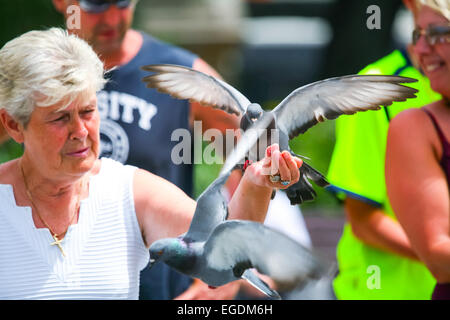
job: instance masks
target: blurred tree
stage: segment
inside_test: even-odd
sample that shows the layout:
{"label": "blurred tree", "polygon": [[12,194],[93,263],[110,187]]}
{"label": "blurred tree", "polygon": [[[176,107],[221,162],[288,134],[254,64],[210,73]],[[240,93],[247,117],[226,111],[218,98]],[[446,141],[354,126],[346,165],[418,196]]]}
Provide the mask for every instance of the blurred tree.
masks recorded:
{"label": "blurred tree", "polygon": [[[402,0],[273,0],[247,0],[248,8],[250,16],[296,16],[319,17],[327,19],[331,24],[334,35],[328,49],[328,53],[323,66],[318,70],[320,74],[319,78],[355,73],[368,64],[393,51],[392,27],[395,15],[402,4]],[[369,30],[366,23],[371,14],[367,14],[367,8],[372,5],[380,7],[381,19],[381,28]]]}
{"label": "blurred tree", "polygon": [[64,20],[62,16],[55,11],[51,0],[16,0],[12,1],[8,0],[0,0],[0,8],[2,15],[2,19],[0,19],[0,47],[13,38],[30,30],[37,29],[45,29],[54,26],[64,27]]}
{"label": "blurred tree", "polygon": [[[402,0],[338,0],[329,19],[333,29],[334,35],[331,43],[329,47],[326,62],[323,71],[323,78],[348,74],[356,73],[368,64],[387,54],[393,50],[392,27],[395,15],[402,4]],[[372,15],[367,13],[367,8],[372,5],[376,5],[380,8],[381,18],[381,28],[377,29],[369,30],[366,24],[368,18]]]}

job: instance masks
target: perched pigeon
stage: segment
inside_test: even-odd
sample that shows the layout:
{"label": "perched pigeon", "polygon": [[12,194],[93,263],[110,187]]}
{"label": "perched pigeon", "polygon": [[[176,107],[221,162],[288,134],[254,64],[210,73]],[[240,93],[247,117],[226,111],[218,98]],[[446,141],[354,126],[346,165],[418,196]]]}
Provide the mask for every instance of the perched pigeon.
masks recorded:
{"label": "perched pigeon", "polygon": [[[180,99],[188,99],[241,116],[241,127],[244,131],[251,123],[257,122],[264,116],[272,118],[268,129],[277,129],[277,138],[281,150],[288,150],[292,154],[298,157],[305,158],[293,153],[289,146],[289,140],[294,138],[319,122],[329,119],[334,119],[343,114],[352,114],[359,111],[374,110],[390,105],[395,101],[404,101],[408,98],[414,98],[418,90],[399,84],[414,82],[418,80],[397,76],[361,75],[354,75],[332,78],[316,82],[296,89],[283,100],[279,105],[269,112],[264,111],[259,104],[252,103],[241,93],[226,82],[190,68],[176,65],[168,65],[160,64],[145,66],[141,69],[156,73],[142,78],[149,88],[155,88],[159,91]],[[314,199],[316,194],[308,178],[322,188],[329,184],[322,174],[305,162],[300,169],[300,181],[286,190],[292,204],[299,204],[305,201]],[[264,148],[260,148],[257,152],[256,159],[250,160],[258,160],[263,156],[262,152]],[[275,142],[268,137],[268,144]]]}
{"label": "perched pigeon", "polygon": [[227,204],[221,190],[237,161],[247,152],[249,143],[244,142],[248,135],[244,134],[239,143],[227,159],[218,178],[201,194],[197,201],[197,206],[188,232],[176,238],[168,238],[155,241],[150,247],[151,266],[160,260],[180,272],[199,279],[213,287],[217,287],[238,279],[245,279],[262,292],[272,298],[280,298],[279,294],[273,290],[250,269],[255,268],[262,273],[267,275],[283,287],[293,287],[306,283],[312,279],[319,279],[327,273],[328,268],[327,264],[308,249],[286,236],[259,223],[239,220],[226,220],[228,213]]}

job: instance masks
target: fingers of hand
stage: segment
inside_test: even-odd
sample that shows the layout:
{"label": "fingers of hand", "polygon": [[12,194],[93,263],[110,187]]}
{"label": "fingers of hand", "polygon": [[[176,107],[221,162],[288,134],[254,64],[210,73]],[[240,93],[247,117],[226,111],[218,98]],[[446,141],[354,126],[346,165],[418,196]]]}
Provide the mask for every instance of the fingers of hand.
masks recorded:
{"label": "fingers of hand", "polygon": [[[273,144],[266,149],[266,157],[263,162],[263,168],[266,174],[269,174],[269,180],[271,184],[277,184],[277,187],[286,188],[292,184],[297,182],[300,176],[299,169],[303,162],[301,159],[292,156],[289,151],[280,152],[278,144]],[[276,179],[278,175],[280,178]]]}
{"label": "fingers of hand", "polygon": [[279,152],[279,145],[277,144],[273,144],[266,148],[266,157],[271,157],[273,151],[278,150]]}
{"label": "fingers of hand", "polygon": [[279,150],[272,150],[271,157],[270,175],[275,175],[280,172],[280,166],[283,161],[284,164],[284,161]]}
{"label": "fingers of hand", "polygon": [[296,183],[300,177],[298,162],[297,163],[296,159],[300,160],[302,163],[302,160],[295,157],[293,157],[286,151],[285,150],[282,154],[285,161],[289,170],[291,179],[291,183]]}
{"label": "fingers of hand", "polygon": [[298,169],[303,165],[303,160],[297,157],[293,157],[294,160]]}
{"label": "fingers of hand", "polygon": [[276,154],[278,153],[278,170],[281,177],[281,182],[285,182],[281,184],[286,184],[288,181],[290,184],[291,178],[291,171],[287,163],[287,162],[286,158],[290,160],[290,156],[288,152],[283,152],[283,154],[279,153],[279,152],[280,151],[275,151],[275,155]]}

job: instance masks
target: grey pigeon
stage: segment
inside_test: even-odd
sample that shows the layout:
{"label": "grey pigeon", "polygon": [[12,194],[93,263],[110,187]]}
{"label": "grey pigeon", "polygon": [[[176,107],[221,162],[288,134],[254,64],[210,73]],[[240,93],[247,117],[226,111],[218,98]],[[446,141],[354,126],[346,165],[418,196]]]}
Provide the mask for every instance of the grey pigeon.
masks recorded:
{"label": "grey pigeon", "polygon": [[[271,136],[267,138],[268,145],[278,142],[281,150],[288,150],[291,154],[302,158],[306,158],[294,153],[289,146],[289,140],[294,138],[319,122],[329,119],[334,119],[343,114],[353,114],[359,111],[376,110],[383,106],[391,105],[395,101],[404,101],[408,98],[414,98],[417,90],[400,84],[410,83],[418,80],[399,76],[355,75],[331,78],[306,85],[295,90],[270,112],[264,111],[259,104],[252,103],[239,91],[224,81],[184,66],[159,64],[145,66],[141,69],[155,73],[143,78],[149,88],[155,88],[159,91],[180,99],[188,99],[241,116],[241,129],[245,130],[251,123],[257,122],[264,116],[273,118],[267,129],[277,129],[278,141],[272,141]],[[304,162],[300,169],[300,181],[286,190],[292,205],[315,199],[316,193],[308,179],[314,181],[320,188],[330,185],[322,174]],[[263,155],[264,147],[256,150],[256,159],[249,160],[259,160]]]}
{"label": "grey pigeon", "polygon": [[226,220],[228,213],[227,204],[221,190],[236,163],[248,150],[248,146],[253,144],[258,137],[254,135],[251,139],[256,139],[251,142],[247,141],[248,133],[242,136],[236,147],[227,159],[218,178],[198,197],[196,209],[188,231],[176,238],[167,238],[158,240],[151,244],[150,249],[151,265],[161,261],[180,272],[199,279],[213,287],[217,287],[238,279],[245,279],[258,289],[269,297],[279,299],[279,294],[258,277],[250,268],[255,268],[262,273],[267,275],[284,287],[294,287],[306,283],[311,279],[320,279],[328,270],[327,264],[308,249],[286,236],[259,223],[239,220]]}

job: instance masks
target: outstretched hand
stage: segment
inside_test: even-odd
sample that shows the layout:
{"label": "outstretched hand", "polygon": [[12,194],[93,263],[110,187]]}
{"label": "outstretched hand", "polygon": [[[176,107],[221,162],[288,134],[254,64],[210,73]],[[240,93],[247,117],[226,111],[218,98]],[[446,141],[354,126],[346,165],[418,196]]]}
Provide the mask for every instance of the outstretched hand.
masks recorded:
{"label": "outstretched hand", "polygon": [[280,152],[278,144],[273,144],[266,149],[266,154],[265,158],[248,166],[246,170],[247,178],[254,184],[263,187],[285,189],[298,182],[300,175],[299,168],[302,166],[303,162],[300,158],[292,156],[289,151]]}

